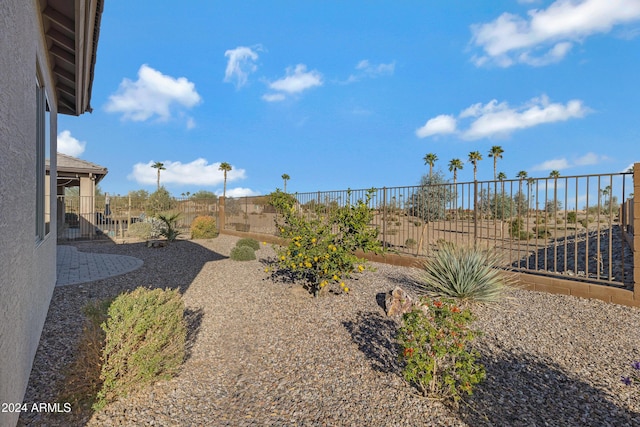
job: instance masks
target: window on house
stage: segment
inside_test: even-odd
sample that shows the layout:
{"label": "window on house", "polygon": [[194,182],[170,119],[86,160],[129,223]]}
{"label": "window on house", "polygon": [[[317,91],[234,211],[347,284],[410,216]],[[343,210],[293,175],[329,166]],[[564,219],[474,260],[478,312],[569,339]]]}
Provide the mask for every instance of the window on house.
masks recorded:
{"label": "window on house", "polygon": [[36,85],[36,169],[35,173],[36,183],[36,221],[35,228],[36,236],[36,241],[42,240],[50,232],[50,207],[48,201],[50,198],[49,191],[46,185],[46,173],[45,160],[50,153],[50,111],[44,85],[42,83],[42,79],[36,78]]}

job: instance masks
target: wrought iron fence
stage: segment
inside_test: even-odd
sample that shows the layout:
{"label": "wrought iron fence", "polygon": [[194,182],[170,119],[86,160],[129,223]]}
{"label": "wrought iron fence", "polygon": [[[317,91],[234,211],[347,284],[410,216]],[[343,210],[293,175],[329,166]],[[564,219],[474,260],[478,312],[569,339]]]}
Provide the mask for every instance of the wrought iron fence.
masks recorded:
{"label": "wrought iron fence", "polygon": [[[495,248],[504,256],[506,267],[516,270],[541,273],[629,288],[633,285],[633,253],[625,238],[631,210],[621,208],[620,202],[626,200],[633,191],[633,178],[631,173],[608,174],[470,182],[372,189],[372,197],[368,204],[375,214],[370,225],[379,229],[379,237],[388,251],[418,257],[428,256],[440,242]],[[262,196],[227,199],[225,209],[225,228],[264,234],[276,234],[275,222],[277,215]],[[365,199],[368,189],[295,193],[298,204],[297,210],[306,216],[327,215],[337,207]]]}
{"label": "wrought iron fence", "polygon": [[101,195],[96,197],[72,195],[68,196],[58,196],[58,240],[97,239],[106,237],[117,238],[129,237],[130,226],[135,223],[148,221],[156,215],[162,213],[180,213],[176,225],[178,230],[188,236],[191,223],[197,216],[212,216],[217,218],[218,212],[218,200],[211,198],[172,198],[168,197],[164,199],[144,198],[133,198],[126,196],[108,196]]}

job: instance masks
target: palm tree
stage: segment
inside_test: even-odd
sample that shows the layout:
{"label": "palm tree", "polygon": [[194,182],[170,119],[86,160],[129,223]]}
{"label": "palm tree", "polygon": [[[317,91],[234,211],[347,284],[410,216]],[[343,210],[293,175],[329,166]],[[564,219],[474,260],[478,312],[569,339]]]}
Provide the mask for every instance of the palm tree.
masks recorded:
{"label": "palm tree", "polygon": [[428,165],[429,165],[429,180],[431,184],[433,166],[438,159],[437,155],[433,153],[429,153],[425,155],[423,159],[425,163],[423,164]]}
{"label": "palm tree", "polygon": [[501,146],[492,146],[488,154],[490,158],[493,158],[494,168],[494,180],[498,179],[497,174],[496,176],[497,166],[497,160],[503,158],[502,154],[504,151]]}
{"label": "palm tree", "polygon": [[522,170],[516,174],[516,176],[519,180],[519,194],[522,195],[522,190],[523,180],[527,179],[528,175],[528,174],[526,171]]}
{"label": "palm tree", "polygon": [[529,193],[530,200],[529,207],[531,208],[533,207],[533,203],[534,197],[532,193],[531,195],[531,189],[534,185],[536,181],[536,179],[531,177],[529,178],[527,178],[528,194]]}
{"label": "palm tree", "polygon": [[284,191],[286,194],[286,188],[287,182],[290,178],[290,176],[286,173],[281,176],[282,180],[283,178],[284,184]]}
{"label": "palm tree", "polygon": [[454,194],[455,208],[457,208],[457,187],[456,183],[457,179],[457,170],[462,169],[463,169],[463,163],[460,159],[456,158],[453,158],[449,163],[449,171],[454,173],[453,174]]}
{"label": "palm tree", "polygon": [[449,171],[454,173],[453,174],[453,181],[454,185],[456,184],[457,180],[457,170],[462,170],[463,168],[463,163],[460,159],[456,158],[453,158],[449,163]]}
{"label": "palm tree", "polygon": [[468,157],[469,161],[473,164],[474,170],[474,181],[478,180],[477,179],[477,162],[483,159],[479,151],[474,151],[469,153]]}
{"label": "palm tree", "polygon": [[226,190],[227,172],[232,170],[232,166],[228,163],[226,162],[222,162],[219,166],[219,170],[224,172],[224,178],[223,197],[227,198],[226,197]]}
{"label": "palm tree", "polygon": [[555,214],[558,208],[557,195],[557,181],[560,176],[560,172],[557,170],[552,170],[550,173],[549,177],[554,178],[554,197],[553,201],[554,205],[552,207],[554,215]]}
{"label": "palm tree", "polygon": [[161,162],[154,162],[151,166],[152,168],[156,168],[157,170],[157,188],[159,191],[160,187],[160,176],[161,170],[166,170],[163,163]]}
{"label": "palm tree", "polygon": [[503,172],[499,172],[497,176],[497,179],[500,181],[504,181],[507,177],[505,173]]}

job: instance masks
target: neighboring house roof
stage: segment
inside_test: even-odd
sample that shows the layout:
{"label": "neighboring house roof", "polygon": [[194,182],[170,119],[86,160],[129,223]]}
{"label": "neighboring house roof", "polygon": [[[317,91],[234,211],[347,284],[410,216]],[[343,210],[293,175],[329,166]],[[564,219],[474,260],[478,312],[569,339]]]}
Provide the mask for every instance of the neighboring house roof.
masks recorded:
{"label": "neighboring house roof", "polygon": [[[88,161],[83,160],[70,156],[61,153],[57,153],[57,178],[62,179],[67,178],[71,179],[78,178],[79,175],[84,175],[93,174],[96,178],[96,185],[108,173],[108,169],[104,167]],[[46,170],[48,174],[50,170],[50,160],[46,158],[45,163]]]}
{"label": "neighboring house roof", "polygon": [[102,0],[39,0],[43,26],[49,57],[49,62],[55,81],[55,89],[59,114],[77,115],[92,111],[90,103],[100,26],[101,19],[104,5]]}

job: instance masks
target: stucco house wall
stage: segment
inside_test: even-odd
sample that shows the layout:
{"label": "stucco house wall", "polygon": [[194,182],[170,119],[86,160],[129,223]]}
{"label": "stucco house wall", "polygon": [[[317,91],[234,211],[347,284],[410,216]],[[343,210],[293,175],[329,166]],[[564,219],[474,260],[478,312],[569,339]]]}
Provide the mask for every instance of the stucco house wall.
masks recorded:
{"label": "stucco house wall", "polygon": [[[0,249],[0,404],[22,402],[56,280],[56,179],[46,180],[45,194],[55,196],[44,199],[48,202],[43,211],[50,213],[48,234],[40,238],[36,238],[37,160],[37,77],[45,89],[50,111],[45,117],[48,122],[48,153],[56,153],[58,98],[53,71],[54,67],[45,36],[42,11],[49,6],[47,0],[0,0],[0,236],[1,240]],[[19,414],[0,411],[0,426],[16,425]],[[65,0],[60,7],[75,7],[73,3]],[[52,158],[51,170],[56,171],[55,154]],[[81,114],[84,109],[69,112]]]}
{"label": "stucco house wall", "polygon": [[[2,96],[0,108],[0,233],[3,243],[0,247],[0,403],[22,402],[30,372],[56,279],[56,241],[55,226],[41,242],[36,242],[35,232],[36,168],[36,63],[45,65],[40,67],[49,100],[53,100],[51,76],[48,72],[46,53],[35,2],[22,0],[2,0],[0,11],[0,26],[2,33],[0,40],[0,92]],[[57,129],[55,102],[50,102],[51,115],[50,131],[54,154]],[[17,414],[0,412],[0,426],[10,426],[17,422]],[[50,208],[52,219],[55,225],[55,208]],[[55,194],[55,188],[49,188],[49,194]]]}

